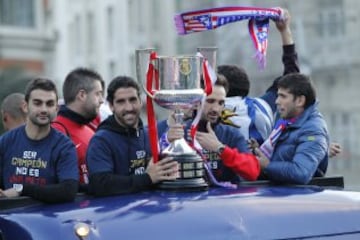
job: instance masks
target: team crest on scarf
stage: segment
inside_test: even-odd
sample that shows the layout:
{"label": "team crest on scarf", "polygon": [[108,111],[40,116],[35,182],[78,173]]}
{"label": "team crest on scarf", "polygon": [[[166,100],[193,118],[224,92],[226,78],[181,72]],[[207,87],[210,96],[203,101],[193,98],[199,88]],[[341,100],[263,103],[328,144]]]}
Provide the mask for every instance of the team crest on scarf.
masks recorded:
{"label": "team crest on scarf", "polygon": [[207,28],[205,29],[210,29],[208,30],[212,29],[212,27],[211,16],[208,14],[204,15],[202,15],[194,17],[197,20],[201,23]]}

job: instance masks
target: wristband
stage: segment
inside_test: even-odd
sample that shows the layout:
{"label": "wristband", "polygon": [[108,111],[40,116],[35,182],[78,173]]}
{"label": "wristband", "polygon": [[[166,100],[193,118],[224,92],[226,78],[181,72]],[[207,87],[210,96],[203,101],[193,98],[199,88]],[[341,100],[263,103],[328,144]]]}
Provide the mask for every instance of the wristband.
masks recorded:
{"label": "wristband", "polygon": [[226,146],[222,144],[217,148],[216,153],[220,156],[222,154],[225,149]]}

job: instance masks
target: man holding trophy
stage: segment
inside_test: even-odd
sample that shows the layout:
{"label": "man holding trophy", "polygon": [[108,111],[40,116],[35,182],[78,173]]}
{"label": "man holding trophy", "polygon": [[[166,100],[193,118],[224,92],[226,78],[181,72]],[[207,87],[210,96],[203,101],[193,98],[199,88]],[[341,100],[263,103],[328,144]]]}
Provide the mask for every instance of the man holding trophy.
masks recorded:
{"label": "man holding trophy", "polygon": [[121,76],[113,79],[108,87],[107,94],[107,99],[113,114],[100,124],[97,131],[90,142],[86,156],[90,180],[89,187],[89,191],[96,196],[102,196],[131,193],[149,189],[155,184],[164,180],[170,181],[177,178],[178,168],[177,163],[170,157],[165,158],[155,163],[150,159],[148,135],[139,116],[142,103],[140,97],[140,89],[137,83],[132,78],[125,76]]}
{"label": "man holding trophy", "polygon": [[[205,103],[203,108],[201,120],[196,135],[196,139],[201,147],[200,152],[210,164],[212,172],[215,178],[221,182],[226,182],[237,183],[242,179],[251,181],[256,180],[260,172],[260,167],[259,162],[255,156],[249,152],[246,141],[242,134],[231,127],[220,122],[221,113],[224,108],[225,99],[226,95],[226,91],[228,84],[226,80],[222,75],[218,75],[211,94],[206,97]],[[184,131],[184,127],[180,124],[172,123],[169,127],[166,138],[170,143],[185,134],[187,139],[189,135],[189,131]],[[185,129],[189,129],[189,120],[185,125]]]}

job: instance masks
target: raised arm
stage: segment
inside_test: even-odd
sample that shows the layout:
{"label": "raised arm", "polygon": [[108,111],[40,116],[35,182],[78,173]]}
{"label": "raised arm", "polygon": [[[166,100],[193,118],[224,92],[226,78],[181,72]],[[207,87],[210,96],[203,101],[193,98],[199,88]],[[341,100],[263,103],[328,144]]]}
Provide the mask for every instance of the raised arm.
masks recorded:
{"label": "raised arm", "polygon": [[[284,68],[283,75],[296,72],[300,72],[298,61],[298,57],[296,52],[295,45],[292,34],[290,26],[291,22],[291,17],[287,9],[282,9],[284,13],[284,18],[275,22],[276,27],[279,32],[281,36],[281,39],[283,51],[282,60]],[[277,77],[273,82],[273,84],[268,88],[266,92],[261,98],[265,100],[270,106],[274,113],[276,111],[276,107],[275,102],[277,95],[277,82],[281,77]]]}

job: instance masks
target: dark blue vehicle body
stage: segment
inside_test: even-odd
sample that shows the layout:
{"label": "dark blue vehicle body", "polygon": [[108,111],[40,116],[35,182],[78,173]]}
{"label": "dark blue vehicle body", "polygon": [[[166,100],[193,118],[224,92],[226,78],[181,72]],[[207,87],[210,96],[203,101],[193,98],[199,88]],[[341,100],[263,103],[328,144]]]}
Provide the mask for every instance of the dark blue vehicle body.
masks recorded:
{"label": "dark blue vehicle body", "polygon": [[[134,194],[100,198],[95,198],[85,195],[79,195],[75,202],[63,204],[48,205],[33,201],[23,206],[0,210],[0,222],[1,240],[23,240],[34,239],[38,240],[79,239],[74,232],[74,225],[80,222],[87,223],[92,230],[86,239],[169,239],[173,240],[180,239],[360,239],[360,192],[353,192],[316,186],[285,186],[253,185],[240,186],[236,189],[212,188],[206,191],[190,192],[175,192],[158,190]],[[9,202],[0,200],[1,208]]]}

